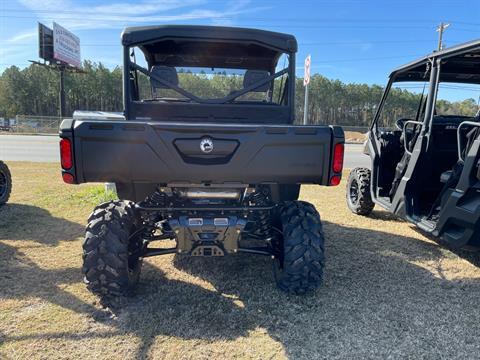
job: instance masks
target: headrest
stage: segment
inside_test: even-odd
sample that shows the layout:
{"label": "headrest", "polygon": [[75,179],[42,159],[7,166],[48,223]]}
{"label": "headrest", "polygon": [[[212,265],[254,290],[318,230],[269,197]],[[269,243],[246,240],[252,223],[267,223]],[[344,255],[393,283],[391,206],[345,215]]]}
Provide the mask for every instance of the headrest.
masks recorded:
{"label": "headrest", "polygon": [[[153,74],[170,83],[178,86],[179,81],[178,80],[178,75],[176,69],[172,67],[160,65],[156,65],[151,68],[150,73]],[[150,78],[152,89],[168,89],[168,86],[161,83],[152,77]]]}
{"label": "headrest", "polygon": [[[267,71],[261,70],[247,70],[244,75],[243,82],[243,87],[246,88],[251,85],[255,83],[264,79],[267,79],[270,75],[271,74]],[[253,90],[255,92],[267,92],[270,88],[270,82],[266,82],[266,83]]]}

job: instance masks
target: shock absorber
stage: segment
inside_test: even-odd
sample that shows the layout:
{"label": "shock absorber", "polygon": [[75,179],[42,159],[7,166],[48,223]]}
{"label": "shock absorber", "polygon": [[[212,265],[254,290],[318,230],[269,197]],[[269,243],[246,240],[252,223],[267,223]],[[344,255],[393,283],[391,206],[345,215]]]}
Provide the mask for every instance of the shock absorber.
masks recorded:
{"label": "shock absorber", "polygon": [[[263,210],[261,211],[256,211],[254,219],[255,219],[256,227],[254,233],[259,237],[267,241],[271,241],[275,235],[272,226],[271,215],[269,210]],[[259,187],[251,196],[250,202],[257,206],[268,206],[270,203],[270,193],[268,187]]]}
{"label": "shock absorber", "polygon": [[[148,230],[145,235],[149,242],[157,240],[161,240],[173,238],[172,231],[167,221],[165,220],[167,215],[164,211],[158,212],[150,212],[146,211],[144,215],[144,224],[149,225]],[[144,207],[157,208],[165,208],[170,205],[169,194],[164,191],[158,189],[146,198],[143,204]],[[162,234],[160,235],[155,235],[156,230],[160,230]]]}
{"label": "shock absorber", "polygon": [[166,207],[167,203],[167,195],[166,193],[162,191],[157,190],[145,200],[147,204],[153,207]]}

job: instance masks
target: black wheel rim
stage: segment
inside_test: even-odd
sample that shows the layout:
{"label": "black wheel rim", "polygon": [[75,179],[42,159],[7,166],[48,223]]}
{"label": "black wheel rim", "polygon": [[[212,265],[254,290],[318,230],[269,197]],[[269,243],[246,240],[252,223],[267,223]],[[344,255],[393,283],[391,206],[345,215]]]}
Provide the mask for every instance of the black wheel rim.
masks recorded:
{"label": "black wheel rim", "polygon": [[355,180],[353,180],[350,186],[349,194],[350,200],[352,203],[352,204],[356,205],[358,203],[359,199],[359,189],[358,182]]}
{"label": "black wheel rim", "polygon": [[0,198],[4,197],[5,193],[6,195],[8,185],[7,181],[7,177],[5,173],[2,171],[0,171]]}

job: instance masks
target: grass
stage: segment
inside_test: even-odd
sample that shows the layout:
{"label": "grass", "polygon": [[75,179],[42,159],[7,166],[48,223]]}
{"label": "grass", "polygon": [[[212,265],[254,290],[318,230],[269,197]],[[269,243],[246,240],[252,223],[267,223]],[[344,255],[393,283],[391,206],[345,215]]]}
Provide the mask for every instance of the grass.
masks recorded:
{"label": "grass", "polygon": [[250,256],[235,256],[217,259],[185,258],[174,255],[147,259],[138,292],[120,314],[113,318],[100,307],[81,281],[81,243],[86,219],[95,204],[106,199],[101,185],[68,186],[61,183],[58,168],[55,164],[9,163],[13,175],[14,189],[10,203],[0,209],[0,359],[102,359],[120,359],[163,358],[170,359],[251,358],[255,359],[286,358],[475,358],[480,352],[480,314],[477,303],[480,292],[480,270],[476,256],[466,258],[433,243],[407,224],[378,209],[370,218],[355,216],[346,210],[343,186],[332,188],[309,186],[302,189],[302,198],[315,204],[323,218],[327,240],[327,264],[324,286],[313,295],[304,297],[287,296],[275,288],[270,259]]}
{"label": "grass", "polygon": [[356,143],[362,143],[366,141],[367,135],[363,133],[359,132],[351,131],[345,131],[345,139],[347,142]]}

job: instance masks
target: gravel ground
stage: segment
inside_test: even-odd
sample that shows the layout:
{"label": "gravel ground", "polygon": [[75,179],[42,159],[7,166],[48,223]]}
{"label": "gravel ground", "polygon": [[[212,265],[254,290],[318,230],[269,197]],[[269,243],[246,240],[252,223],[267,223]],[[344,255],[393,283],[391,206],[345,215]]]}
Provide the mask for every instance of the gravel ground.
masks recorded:
{"label": "gravel ground", "polygon": [[378,209],[370,218],[355,216],[346,210],[343,185],[336,188],[304,187],[301,198],[315,204],[323,217],[327,239],[327,264],[324,286],[311,296],[299,297],[285,295],[274,287],[270,258],[238,256],[217,259],[189,258],[174,256],[152,258],[146,262],[137,294],[116,318],[98,306],[95,298],[86,291],[80,273],[81,239],[85,220],[97,198],[88,196],[95,190],[92,186],[72,187],[61,185],[56,165],[11,163],[15,187],[10,204],[0,210],[0,357],[7,359],[45,358],[120,359],[162,358],[171,359],[251,358],[255,359],[378,358],[416,358],[439,359],[480,358],[480,314],[476,302],[480,294],[479,256],[452,252],[431,241],[407,224]]}

